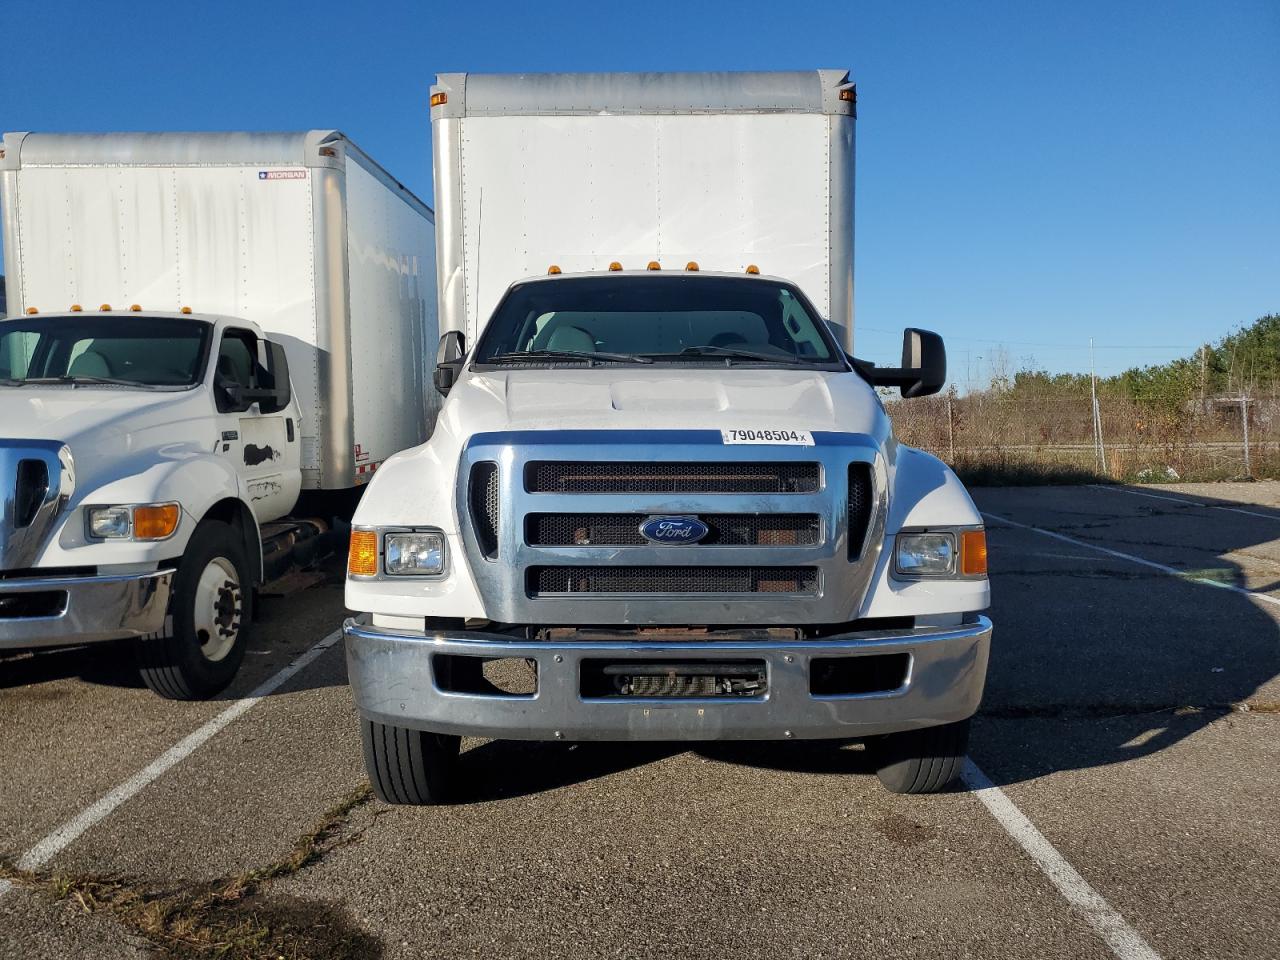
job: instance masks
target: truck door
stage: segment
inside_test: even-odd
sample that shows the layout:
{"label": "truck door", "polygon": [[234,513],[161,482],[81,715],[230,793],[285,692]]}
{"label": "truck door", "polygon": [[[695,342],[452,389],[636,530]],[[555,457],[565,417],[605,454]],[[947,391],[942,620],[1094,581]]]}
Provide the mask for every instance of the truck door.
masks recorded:
{"label": "truck door", "polygon": [[266,345],[252,331],[228,327],[223,333],[217,354],[214,389],[218,411],[219,451],[228,458],[246,485],[251,508],[260,524],[287,514],[297,496],[299,464],[298,428],[291,405],[277,411],[263,412],[263,403],[254,396],[270,385],[270,377],[264,365],[267,355]]}

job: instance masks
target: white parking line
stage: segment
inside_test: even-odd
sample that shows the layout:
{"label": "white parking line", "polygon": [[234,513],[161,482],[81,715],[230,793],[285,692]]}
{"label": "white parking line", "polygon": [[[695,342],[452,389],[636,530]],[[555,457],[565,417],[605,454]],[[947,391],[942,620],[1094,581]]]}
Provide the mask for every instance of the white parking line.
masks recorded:
{"label": "white parking line", "polygon": [[[50,833],[23,854],[17,865],[20,870],[34,870],[40,868],[81,835],[147,786],[185,759],[215,735],[271,694],[340,640],[343,631],[336,630],[319,641],[278,672],[262,683],[247,696],[237,701],[192,733],[171,747],[145,767]],[[12,887],[8,881],[0,881],[0,897]]]}
{"label": "white parking line", "polygon": [[1161,960],[1160,956],[1132,926],[1081,876],[1007,796],[970,760],[966,760],[962,773],[962,780],[1006,832],[1032,859],[1079,916],[1097,933],[1120,960]]}
{"label": "white parking line", "polygon": [[1155,569],[1180,579],[1231,591],[1257,601],[1280,607],[1280,598],[1232,584],[1197,576],[1167,565],[1084,541],[1053,531],[1025,524],[983,511],[982,516],[1006,525],[1035,532],[1054,539],[1140,565]]}
{"label": "white parking line", "polygon": [[1185,506],[1220,510],[1263,519],[1274,520],[1280,520],[1280,515],[1262,513],[1241,508],[1202,502],[1179,497],[1157,494],[1145,491],[1140,491],[1114,485],[1088,484],[1091,488],[1112,492],[1126,493],[1131,495],[1172,502],[1181,504]]}

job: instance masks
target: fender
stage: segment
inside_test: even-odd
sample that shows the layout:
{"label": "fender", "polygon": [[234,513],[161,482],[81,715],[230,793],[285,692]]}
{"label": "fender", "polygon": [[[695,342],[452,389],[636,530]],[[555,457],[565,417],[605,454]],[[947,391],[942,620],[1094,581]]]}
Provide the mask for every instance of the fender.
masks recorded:
{"label": "fender", "polygon": [[[88,566],[129,565],[148,566],[174,559],[183,554],[198,523],[210,515],[228,521],[238,517],[245,532],[246,553],[253,564],[255,580],[260,580],[262,569],[261,537],[259,527],[250,509],[247,488],[232,466],[224,459],[187,444],[174,444],[135,453],[115,464],[112,478],[96,483],[97,477],[82,477],[59,530],[40,557],[39,566]],[[175,501],[182,507],[178,528],[168,540],[145,542],[88,540],[84,527],[84,507],[102,504],[160,502]]]}
{"label": "fender", "polygon": [[863,617],[881,617],[942,615],[983,610],[990,605],[989,580],[936,580],[909,582],[890,577],[896,533],[905,528],[948,526],[980,526],[984,521],[967,491],[951,469],[937,457],[908,446],[895,444],[889,472],[888,514],[883,545],[869,590],[857,615]]}

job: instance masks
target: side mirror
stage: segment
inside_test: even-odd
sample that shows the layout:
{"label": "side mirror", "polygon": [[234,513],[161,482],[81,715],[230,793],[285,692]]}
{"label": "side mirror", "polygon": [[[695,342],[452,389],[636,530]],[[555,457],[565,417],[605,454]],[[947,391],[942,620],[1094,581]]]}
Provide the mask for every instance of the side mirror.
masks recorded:
{"label": "side mirror", "polygon": [[276,413],[287,407],[291,399],[291,388],[287,357],[283,346],[273,341],[263,341],[266,357],[266,375],[261,377],[264,396],[259,397],[259,409],[264,414]]}
{"label": "side mirror", "polygon": [[252,406],[253,400],[244,396],[247,392],[243,385],[219,375],[215,375],[214,386],[215,398],[218,411],[224,413],[244,413]]}
{"label": "side mirror", "polygon": [[901,367],[897,368],[867,366],[863,368],[876,386],[898,386],[904,398],[920,397],[938,393],[946,383],[946,353],[942,338],[935,333],[917,328],[908,328],[904,331]]}
{"label": "side mirror", "polygon": [[449,331],[440,338],[437,354],[437,364],[433,377],[434,386],[441,395],[447,395],[460,375],[465,360],[465,337],[460,331]]}

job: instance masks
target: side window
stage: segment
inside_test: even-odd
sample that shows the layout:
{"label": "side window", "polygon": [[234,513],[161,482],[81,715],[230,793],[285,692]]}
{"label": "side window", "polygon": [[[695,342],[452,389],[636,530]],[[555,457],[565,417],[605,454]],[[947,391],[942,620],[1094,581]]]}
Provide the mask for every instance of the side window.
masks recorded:
{"label": "side window", "polygon": [[236,389],[249,390],[257,388],[257,338],[248,331],[229,329],[224,333],[217,355],[215,379],[215,392],[218,408],[222,412],[233,412],[244,409],[244,404],[237,404],[231,393]]}

